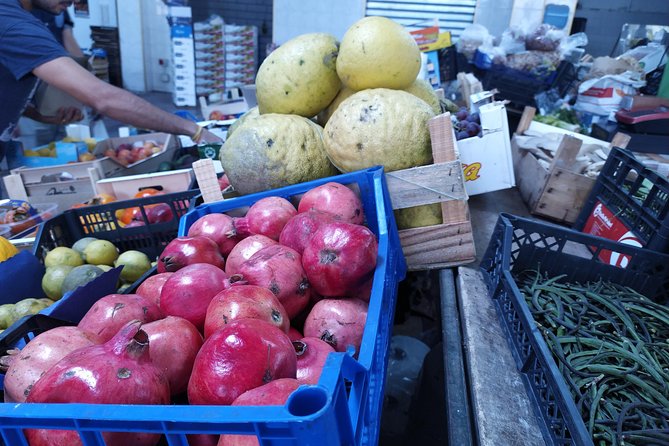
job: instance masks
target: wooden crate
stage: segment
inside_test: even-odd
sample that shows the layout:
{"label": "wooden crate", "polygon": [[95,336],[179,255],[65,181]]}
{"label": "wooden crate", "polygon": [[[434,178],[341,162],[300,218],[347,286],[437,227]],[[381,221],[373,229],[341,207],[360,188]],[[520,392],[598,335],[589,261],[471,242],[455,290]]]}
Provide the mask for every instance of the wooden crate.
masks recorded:
{"label": "wooden crate", "polygon": [[429,126],[431,135],[434,164],[385,173],[394,210],[435,203],[441,203],[443,223],[438,225],[400,230],[399,233],[404,255],[410,270],[421,270],[443,268],[466,264],[475,260],[475,249],[462,167],[455,150],[450,114],[446,113],[429,120]]}
{"label": "wooden crate", "polygon": [[[619,132],[610,143],[545,124],[533,121],[536,110],[532,107],[525,108],[512,142],[512,150],[516,183],[520,193],[530,212],[535,215],[551,219],[557,222],[571,224],[575,222],[597,179],[575,172],[575,159],[583,143],[593,143],[605,146],[625,147],[629,141],[630,137]],[[528,130],[544,133],[561,133],[565,134],[552,162],[548,168],[541,165],[536,157],[526,150],[519,149],[515,136],[524,134]]]}

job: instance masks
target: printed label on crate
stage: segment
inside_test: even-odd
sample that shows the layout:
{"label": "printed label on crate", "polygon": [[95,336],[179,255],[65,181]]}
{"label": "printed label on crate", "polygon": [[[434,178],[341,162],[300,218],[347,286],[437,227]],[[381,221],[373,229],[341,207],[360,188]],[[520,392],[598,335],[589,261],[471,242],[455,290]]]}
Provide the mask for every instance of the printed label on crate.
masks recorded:
{"label": "printed label on crate", "polygon": [[[643,247],[643,242],[619,219],[601,202],[597,201],[583,228],[583,232],[616,241],[625,244],[637,247]],[[608,250],[602,250],[599,256],[600,260],[608,264],[624,268],[628,265],[630,258],[628,256]]]}

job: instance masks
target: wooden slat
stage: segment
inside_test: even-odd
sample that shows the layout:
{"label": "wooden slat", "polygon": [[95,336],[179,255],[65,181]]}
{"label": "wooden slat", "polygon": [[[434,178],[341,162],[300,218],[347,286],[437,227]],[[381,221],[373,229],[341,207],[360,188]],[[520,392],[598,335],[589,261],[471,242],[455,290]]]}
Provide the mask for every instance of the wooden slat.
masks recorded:
{"label": "wooden slat", "polygon": [[522,115],[516,130],[517,134],[521,135],[526,132],[529,128],[533,120],[536,113],[536,109],[534,107],[526,106],[523,111]]}
{"label": "wooden slat", "polygon": [[579,152],[582,145],[582,141],[574,137],[567,135],[565,135],[562,139],[549,169],[551,171],[557,168],[568,170],[572,169]]}
{"label": "wooden slat", "polygon": [[557,168],[549,175],[542,192],[538,199],[533,211],[534,214],[550,218],[562,222],[571,223],[575,222],[595,183],[595,179],[568,170]]}
{"label": "wooden slat", "polygon": [[399,231],[400,239],[403,250],[409,269],[416,270],[439,268],[447,263],[451,265],[459,264],[460,265],[474,261],[475,255],[471,222],[465,222],[437,225],[428,227],[408,229]]}
{"label": "wooden slat", "polygon": [[512,139],[512,150],[514,153],[514,164],[516,184],[523,200],[527,205],[530,212],[534,212],[548,179],[549,171],[540,164],[536,158],[529,153],[524,151],[521,154],[514,139]]}
{"label": "wooden slat", "polygon": [[[434,163],[453,161],[460,161],[456,152],[450,112],[444,113],[433,118],[428,121],[428,126],[430,131]],[[447,224],[468,221],[470,218],[469,210],[466,201],[463,200],[459,201],[445,201],[441,203],[442,211],[443,223]]]}
{"label": "wooden slat", "polygon": [[386,173],[386,178],[389,191],[392,198],[393,209],[399,209],[436,203],[446,200],[467,200],[467,195],[464,188],[464,182],[462,168],[459,161],[450,161],[452,162],[441,163],[407,169]]}

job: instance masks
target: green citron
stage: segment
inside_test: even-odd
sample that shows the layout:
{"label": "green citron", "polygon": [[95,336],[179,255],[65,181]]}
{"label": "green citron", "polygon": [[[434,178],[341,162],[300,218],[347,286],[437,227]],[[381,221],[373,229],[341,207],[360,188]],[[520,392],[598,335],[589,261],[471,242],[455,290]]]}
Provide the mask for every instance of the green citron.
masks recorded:
{"label": "green citron", "polygon": [[243,195],[303,182],[337,174],[336,170],[327,157],[323,145],[322,128],[303,116],[272,113],[259,116],[243,124],[227,139],[220,151],[220,161],[235,191]]}
{"label": "green citron", "polygon": [[402,209],[394,211],[397,226],[399,230],[406,229],[431,226],[443,223],[441,207],[442,206],[438,203]]}
{"label": "green citron", "polygon": [[105,272],[103,270],[94,265],[82,265],[72,269],[63,282],[61,289],[63,295],[78,288],[87,284]]}
{"label": "green citron", "polygon": [[114,244],[106,240],[95,240],[87,245],[84,251],[84,258],[86,263],[94,265],[108,265],[112,266],[119,255],[118,250]]}
{"label": "green citron", "polygon": [[235,130],[244,125],[244,123],[253,119],[260,115],[258,105],[249,109],[236,120],[228,129],[227,134],[227,138],[229,138]]}
{"label": "green citron", "polygon": [[2,304],[0,307],[0,329],[4,329],[9,327],[15,321],[14,310],[14,304]]}
{"label": "green citron", "polygon": [[139,251],[134,250],[130,250],[122,253],[118,258],[115,265],[116,267],[123,265],[123,268],[120,276],[122,281],[128,283],[132,283],[137,280],[151,268],[151,261],[147,255]]}
{"label": "green citron", "polygon": [[422,79],[416,79],[409,87],[404,90],[425,101],[432,109],[436,116],[437,115],[441,114],[441,103],[437,94],[430,84],[430,83]]}
{"label": "green citron", "polygon": [[39,299],[33,298],[28,298],[20,301],[15,304],[13,309],[15,320],[17,320],[25,316],[30,315],[36,314],[48,306],[43,302]]}
{"label": "green citron", "polygon": [[41,282],[43,292],[51,299],[56,300],[61,298],[63,294],[62,291],[62,285],[65,279],[74,267],[67,265],[58,265],[47,268]]}
{"label": "green citron", "polygon": [[65,247],[56,247],[47,253],[44,259],[44,263],[47,268],[60,265],[68,265],[74,267],[85,264],[82,257],[78,252],[73,249]]}

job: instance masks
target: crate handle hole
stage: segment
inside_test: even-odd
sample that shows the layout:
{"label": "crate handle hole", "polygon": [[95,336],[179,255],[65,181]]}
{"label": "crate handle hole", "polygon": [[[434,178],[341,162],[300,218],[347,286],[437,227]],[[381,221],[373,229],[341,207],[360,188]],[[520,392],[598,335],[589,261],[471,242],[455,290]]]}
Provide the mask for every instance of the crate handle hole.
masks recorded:
{"label": "crate handle hole", "polygon": [[325,389],[318,387],[301,387],[296,390],[290,398],[288,402],[288,410],[292,415],[299,416],[309,416],[315,414],[321,410],[326,406],[328,398]]}

